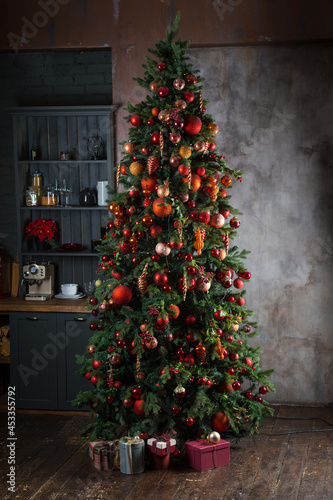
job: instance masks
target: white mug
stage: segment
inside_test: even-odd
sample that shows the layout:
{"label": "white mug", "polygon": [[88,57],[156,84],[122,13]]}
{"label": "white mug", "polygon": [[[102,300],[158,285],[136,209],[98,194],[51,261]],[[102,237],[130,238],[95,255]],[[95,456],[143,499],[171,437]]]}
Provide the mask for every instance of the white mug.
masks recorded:
{"label": "white mug", "polygon": [[98,206],[106,206],[107,204],[108,193],[107,188],[108,182],[106,181],[98,181],[97,184],[96,189],[97,187],[98,202]]}

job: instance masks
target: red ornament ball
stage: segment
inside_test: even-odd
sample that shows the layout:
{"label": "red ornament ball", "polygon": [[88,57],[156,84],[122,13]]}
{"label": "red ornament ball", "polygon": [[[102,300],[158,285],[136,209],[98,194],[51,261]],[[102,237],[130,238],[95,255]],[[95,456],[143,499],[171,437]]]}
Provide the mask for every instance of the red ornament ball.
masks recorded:
{"label": "red ornament ball", "polygon": [[211,421],[211,425],[214,430],[218,432],[223,432],[227,430],[229,428],[230,424],[228,417],[221,411],[218,411],[212,416]]}
{"label": "red ornament ball", "polygon": [[237,217],[233,217],[230,221],[230,223],[229,221],[231,227],[234,228],[238,228],[240,225],[240,221]]}
{"label": "red ornament ball", "polygon": [[236,303],[240,306],[244,306],[245,302],[245,299],[242,297],[241,297],[237,299]]}
{"label": "red ornament ball", "polygon": [[187,134],[191,135],[195,135],[199,133],[202,127],[202,123],[199,117],[198,117],[194,115],[189,115],[185,120],[184,129]]}
{"label": "red ornament ball", "polygon": [[94,360],[92,364],[92,366],[94,370],[98,370],[99,368],[103,366],[103,362],[100,360]]}
{"label": "red ornament ball", "polygon": [[223,280],[222,282],[222,286],[225,288],[230,288],[232,285],[232,279],[226,276]]}
{"label": "red ornament ball", "polygon": [[236,278],[233,283],[234,287],[238,289],[241,289],[244,285],[244,281],[242,279],[238,278]]}
{"label": "red ornament ball", "polygon": [[215,320],[220,321],[221,321],[225,318],[225,314],[223,310],[216,310],[213,315]]}
{"label": "red ornament ball", "polygon": [[185,91],[183,95],[184,99],[187,103],[191,103],[194,99],[195,97],[194,93],[190,91]]}
{"label": "red ornament ball", "polygon": [[142,399],[137,399],[134,404],[134,412],[135,412],[137,416],[143,417],[145,416],[145,412],[142,406],[144,402]]}
{"label": "red ornament ball", "polygon": [[191,417],[187,417],[185,422],[187,426],[192,426],[194,423],[194,419]]}
{"label": "red ornament ball", "polygon": [[133,126],[140,126],[143,122],[141,116],[137,113],[135,113],[131,116],[130,121]]}
{"label": "red ornament ball", "polygon": [[136,399],[139,399],[141,397],[142,393],[142,389],[140,387],[136,387],[131,390],[131,392],[132,396]]}
{"label": "red ornament ball", "polygon": [[116,304],[121,305],[126,305],[131,301],[132,297],[132,293],[129,287],[128,287],[124,285],[119,285],[113,290],[112,294],[112,298]]}
{"label": "red ornament ball", "polygon": [[150,233],[151,237],[155,239],[162,230],[162,227],[158,225],[155,225],[150,228]]}
{"label": "red ornament ball", "polygon": [[175,416],[176,415],[181,411],[181,408],[177,406],[173,406],[172,408],[172,412]]}
{"label": "red ornament ball", "polygon": [[[134,400],[132,398],[128,398],[128,399],[123,400],[123,406],[128,409],[132,407],[134,403]],[[137,404],[137,401],[136,402]]]}
{"label": "red ornament ball", "polygon": [[92,385],[96,386],[98,382],[99,378],[98,376],[92,376],[90,380],[92,384]]}
{"label": "red ornament ball", "polygon": [[154,276],[154,281],[158,286],[162,286],[166,284],[168,280],[168,278],[167,274],[159,272],[156,272]]}
{"label": "red ornament ball", "polygon": [[169,94],[169,89],[166,87],[160,87],[158,90],[158,94],[160,98],[166,98]]}
{"label": "red ornament ball", "polygon": [[159,132],[154,132],[151,137],[151,139],[154,144],[158,144],[159,142]]}
{"label": "red ornament ball", "polygon": [[166,68],[166,63],[162,61],[160,61],[157,66],[159,71],[164,71]]}
{"label": "red ornament ball", "polygon": [[252,401],[254,400],[254,396],[252,392],[251,391],[247,391],[245,394],[245,396],[248,400]]}
{"label": "red ornament ball", "polygon": [[241,386],[240,382],[236,381],[234,382],[233,382],[232,386],[234,390],[238,390],[242,387]]}
{"label": "red ornament ball", "polygon": [[98,301],[96,297],[91,297],[89,300],[90,305],[97,305]]}
{"label": "red ornament ball", "polygon": [[122,272],[120,271],[112,270],[111,274],[114,278],[118,280],[122,279]]}
{"label": "red ornament ball", "polygon": [[195,325],[196,319],[193,315],[190,315],[186,317],[185,321],[186,325],[191,326]]}
{"label": "red ornament ball", "polygon": [[259,389],[259,393],[263,395],[265,395],[268,391],[267,387],[263,386],[262,385]]}

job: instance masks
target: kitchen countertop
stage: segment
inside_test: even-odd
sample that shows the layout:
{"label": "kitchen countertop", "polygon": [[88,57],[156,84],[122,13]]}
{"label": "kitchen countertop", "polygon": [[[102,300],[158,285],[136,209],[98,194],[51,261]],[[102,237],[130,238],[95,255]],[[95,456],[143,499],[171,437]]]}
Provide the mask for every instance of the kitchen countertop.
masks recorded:
{"label": "kitchen countertop", "polygon": [[28,301],[18,298],[13,298],[9,297],[7,298],[0,299],[0,314],[6,314],[10,312],[28,311],[51,312],[63,312],[86,313],[88,312],[87,307],[87,297],[80,299],[59,299],[53,298],[47,301]]}

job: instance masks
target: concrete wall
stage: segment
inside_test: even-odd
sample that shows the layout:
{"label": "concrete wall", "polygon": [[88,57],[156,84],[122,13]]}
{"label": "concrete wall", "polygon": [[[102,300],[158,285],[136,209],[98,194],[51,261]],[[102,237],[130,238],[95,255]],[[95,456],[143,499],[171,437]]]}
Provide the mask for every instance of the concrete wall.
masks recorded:
{"label": "concrete wall", "polygon": [[229,165],[244,172],[243,182],[234,186],[232,204],[243,212],[237,245],[252,251],[246,262],[253,278],[247,286],[247,304],[256,314],[262,333],[256,342],[263,347],[262,363],[265,368],[274,367],[276,371],[273,377],[277,391],[270,401],[287,403],[328,403],[333,401],[332,373],[333,347],[333,310],[332,306],[333,278],[332,260],[333,252],[333,179],[332,175],[333,157],[333,44],[321,45],[254,47],[237,47],[213,49],[190,49],[191,61],[205,78],[203,96],[211,101],[207,108],[221,129],[216,137],[219,149],[227,158]]}
{"label": "concrete wall", "polygon": [[70,51],[66,52],[0,53],[0,65],[1,69],[0,84],[0,231],[0,239],[12,256],[16,258],[17,240],[17,232],[14,190],[13,147],[12,118],[4,108],[14,106],[112,104],[111,50],[94,50],[96,51],[78,52]]}

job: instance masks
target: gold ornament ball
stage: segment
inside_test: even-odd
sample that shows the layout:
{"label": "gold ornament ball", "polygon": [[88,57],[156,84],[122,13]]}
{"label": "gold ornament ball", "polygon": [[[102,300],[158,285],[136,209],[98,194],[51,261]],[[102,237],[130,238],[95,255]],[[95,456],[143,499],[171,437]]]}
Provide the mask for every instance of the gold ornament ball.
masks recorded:
{"label": "gold ornament ball", "polygon": [[215,126],[211,129],[211,131],[214,136],[218,134],[219,132],[219,127],[217,125],[213,125]]}
{"label": "gold ornament ball", "polygon": [[202,152],[204,150],[205,146],[205,142],[203,141],[197,141],[194,145],[194,149],[198,152]]}
{"label": "gold ornament ball", "polygon": [[97,288],[102,285],[102,281],[99,279],[98,278],[95,282],[95,287]]}
{"label": "gold ornament ball", "polygon": [[149,85],[149,87],[150,91],[154,93],[157,92],[158,86],[158,85],[156,81],[152,81]]}
{"label": "gold ornament ball", "polygon": [[191,148],[188,146],[181,146],[178,151],[179,156],[186,159],[190,157],[191,155]]}
{"label": "gold ornament ball", "polygon": [[129,141],[130,142],[125,143],[124,148],[125,152],[128,153],[133,153],[135,149],[135,145]]}
{"label": "gold ornament ball", "polygon": [[179,78],[178,78],[173,81],[173,85],[176,90],[182,90],[185,86],[185,81],[183,79]]}
{"label": "gold ornament ball", "polygon": [[125,222],[125,219],[122,217],[118,218],[116,218],[114,219],[114,223],[115,227],[119,228],[123,226],[124,226]]}
{"label": "gold ornament ball", "polygon": [[197,79],[195,75],[191,75],[191,74],[186,76],[186,82],[190,84],[195,84],[197,83]]}
{"label": "gold ornament ball", "polygon": [[219,433],[215,431],[212,431],[207,437],[207,441],[213,444],[217,444],[220,440],[221,438]]}
{"label": "gold ornament ball", "polygon": [[134,162],[132,162],[129,168],[132,175],[136,176],[141,174],[144,168],[142,164],[140,162],[136,161]]}
{"label": "gold ornament ball", "polygon": [[113,213],[117,219],[118,218],[119,218],[123,216],[124,214],[124,210],[119,207],[118,207],[114,209]]}
{"label": "gold ornament ball", "polygon": [[117,208],[119,208],[116,202],[111,202],[108,206],[108,210],[112,213],[114,213],[114,210]]}
{"label": "gold ornament ball", "polygon": [[170,115],[168,111],[167,110],[163,110],[158,113],[158,118],[162,123],[166,123],[170,118]]}
{"label": "gold ornament ball", "polygon": [[174,104],[175,106],[176,107],[182,110],[184,110],[185,109],[187,105],[185,101],[181,99],[177,99]]}
{"label": "gold ornament ball", "polygon": [[109,299],[108,303],[110,308],[112,309],[116,309],[118,306],[114,301],[113,299]]}
{"label": "gold ornament ball", "polygon": [[138,240],[136,236],[134,235],[129,239],[129,243],[132,245],[134,245],[138,244]]}

